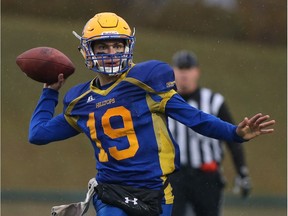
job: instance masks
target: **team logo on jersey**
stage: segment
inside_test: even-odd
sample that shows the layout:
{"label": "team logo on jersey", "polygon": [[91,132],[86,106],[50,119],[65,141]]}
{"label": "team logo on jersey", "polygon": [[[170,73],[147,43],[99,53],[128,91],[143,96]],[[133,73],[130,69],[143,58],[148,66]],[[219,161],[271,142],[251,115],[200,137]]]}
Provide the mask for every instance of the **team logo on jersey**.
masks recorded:
{"label": "team logo on jersey", "polygon": [[167,82],[166,85],[167,88],[173,87],[175,85],[175,81],[171,81],[173,82]]}
{"label": "team logo on jersey", "polygon": [[127,203],[131,202],[135,205],[139,204],[138,203],[137,200],[139,199],[135,198],[132,200],[128,198],[130,197],[125,197],[125,203],[129,204]]}
{"label": "team logo on jersey", "polygon": [[108,99],[97,103],[96,105],[96,109],[97,108],[111,104],[115,103],[115,98],[111,98],[113,99]]}
{"label": "team logo on jersey", "polygon": [[89,103],[95,100],[95,97],[94,99],[92,95],[90,96],[89,96],[86,103]]}

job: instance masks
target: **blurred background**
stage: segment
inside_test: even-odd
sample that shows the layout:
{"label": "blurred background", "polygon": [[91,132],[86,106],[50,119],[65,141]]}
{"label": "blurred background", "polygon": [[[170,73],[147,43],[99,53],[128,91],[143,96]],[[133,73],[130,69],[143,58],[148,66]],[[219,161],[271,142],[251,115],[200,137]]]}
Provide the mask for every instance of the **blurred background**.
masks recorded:
{"label": "blurred background", "polygon": [[[237,123],[245,117],[260,112],[269,114],[277,121],[275,134],[260,137],[244,145],[253,185],[251,197],[243,201],[239,196],[232,193],[233,179],[235,175],[229,154],[225,157],[224,170],[227,181],[223,212],[225,216],[247,215],[252,216],[287,215],[287,45],[287,0],[148,0],[144,1],[122,0],[80,0],[53,0],[47,1],[25,0],[1,0],[1,10],[1,104],[1,212],[3,216],[22,215],[49,215],[52,206],[85,200],[87,181],[96,174],[93,150],[87,138],[83,135],[64,141],[44,146],[35,146],[28,143],[28,127],[31,115],[38,100],[43,85],[26,77],[17,66],[15,62],[17,56],[23,52],[34,47],[43,46],[53,47],[65,53],[75,63],[76,71],[67,81],[61,92],[57,113],[62,111],[61,101],[66,91],[74,85],[92,79],[95,74],[85,68],[83,59],[77,49],[79,41],[72,35],[73,29],[80,34],[86,22],[98,12],[111,11],[123,17],[131,27],[136,27],[136,41],[134,63],[152,59],[157,59],[171,63],[171,57],[176,50],[185,49],[193,51],[197,54],[201,64],[202,74],[201,84],[220,92],[225,96]],[[87,215],[95,215],[93,208]]]}

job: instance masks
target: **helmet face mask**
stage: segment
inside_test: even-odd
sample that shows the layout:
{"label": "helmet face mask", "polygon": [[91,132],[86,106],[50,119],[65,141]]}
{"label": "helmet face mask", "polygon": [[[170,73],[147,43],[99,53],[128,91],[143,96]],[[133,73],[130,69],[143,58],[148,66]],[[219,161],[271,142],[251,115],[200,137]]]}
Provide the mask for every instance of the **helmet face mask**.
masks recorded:
{"label": "helmet face mask", "polygon": [[[94,39],[87,41],[82,41],[81,43],[81,47],[85,52],[85,63],[88,68],[95,72],[98,72],[107,74],[112,75],[116,75],[124,72],[131,66],[133,55],[134,42],[134,38],[133,37],[129,37],[124,39],[124,44],[125,44],[123,52],[117,52],[113,54],[107,53],[95,53],[93,49],[93,44],[96,42],[104,41],[102,42],[113,40],[111,41],[116,41],[118,40],[123,41],[122,36],[120,40],[118,34],[116,39],[114,35],[109,35],[109,39]],[[109,66],[105,66],[105,62],[109,61]],[[118,62],[118,66],[116,66],[116,62]]]}
{"label": "helmet face mask", "polygon": [[[85,60],[85,64],[87,68],[93,71],[110,75],[117,75],[122,73],[126,71],[131,67],[133,55],[133,51],[135,40],[134,31],[133,33],[128,25],[125,20],[113,13],[101,13],[96,15],[86,23],[82,33],[82,38],[74,32],[73,33],[80,41],[80,45],[79,49],[83,56]],[[97,52],[99,53],[94,53],[93,44],[97,42],[118,41],[124,42],[125,47],[123,52],[109,53]],[[108,66],[105,62],[109,62]]]}

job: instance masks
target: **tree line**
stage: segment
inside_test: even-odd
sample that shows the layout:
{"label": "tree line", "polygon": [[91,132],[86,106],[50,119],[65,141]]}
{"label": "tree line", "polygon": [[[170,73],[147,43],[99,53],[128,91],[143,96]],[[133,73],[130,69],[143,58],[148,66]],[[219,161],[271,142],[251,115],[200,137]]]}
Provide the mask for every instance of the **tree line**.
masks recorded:
{"label": "tree line", "polygon": [[130,25],[159,29],[170,31],[186,32],[195,35],[202,35],[206,36],[231,38],[235,40],[240,40],[271,44],[277,44],[282,45],[286,44],[287,38],[287,21],[286,16],[287,2],[284,0],[237,0],[237,7],[232,10],[226,10],[220,7],[210,6],[205,5],[203,0],[148,0],[144,1],[130,0],[81,0],[77,1],[63,0],[51,0],[47,1],[27,0],[2,0],[2,16],[6,14],[26,15],[38,17],[43,17],[51,19],[65,19],[72,21],[76,19],[86,21],[95,13],[106,11],[111,11],[117,13],[128,21]]}

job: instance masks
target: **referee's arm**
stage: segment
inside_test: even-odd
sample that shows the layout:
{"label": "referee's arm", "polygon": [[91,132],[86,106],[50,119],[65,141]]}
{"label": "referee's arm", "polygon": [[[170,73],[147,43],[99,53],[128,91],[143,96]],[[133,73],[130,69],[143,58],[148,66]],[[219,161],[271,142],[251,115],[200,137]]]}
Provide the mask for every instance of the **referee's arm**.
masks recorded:
{"label": "referee's arm", "polygon": [[[233,162],[236,170],[239,176],[243,177],[248,175],[248,173],[245,173],[247,169],[247,167],[244,152],[243,144],[241,143],[230,142],[226,142],[228,148],[232,156]],[[219,110],[218,117],[223,120],[231,123],[234,124],[234,121],[225,102],[224,102],[220,108]]]}

